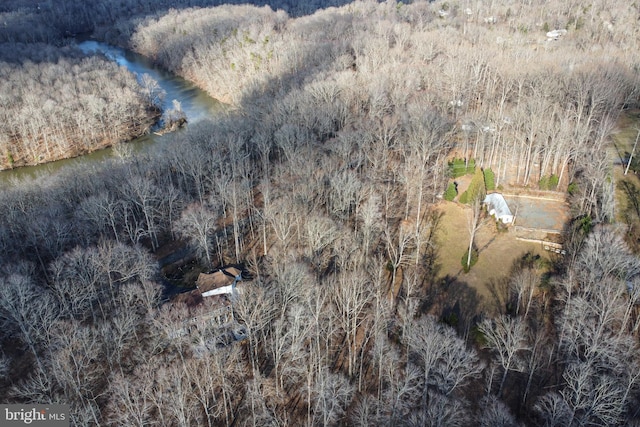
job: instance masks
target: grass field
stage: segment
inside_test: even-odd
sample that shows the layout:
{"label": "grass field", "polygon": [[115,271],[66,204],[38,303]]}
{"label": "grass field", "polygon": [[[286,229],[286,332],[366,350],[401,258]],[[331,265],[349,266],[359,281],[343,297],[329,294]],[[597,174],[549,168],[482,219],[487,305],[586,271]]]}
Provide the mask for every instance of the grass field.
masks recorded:
{"label": "grass field", "polygon": [[[543,249],[541,244],[522,241],[517,239],[518,235],[512,228],[507,232],[498,232],[495,222],[491,217],[485,217],[479,230],[476,234],[476,246],[479,251],[478,261],[468,274],[463,272],[461,260],[469,245],[469,234],[467,226],[467,217],[468,207],[452,202],[443,201],[436,207],[443,215],[438,236],[440,247],[437,261],[438,265],[438,277],[442,279],[446,278],[457,286],[470,290],[473,297],[478,299],[476,306],[481,310],[495,313],[496,305],[496,295],[491,283],[507,277],[515,261],[521,258],[528,252],[548,259],[552,255]],[[640,178],[632,173],[624,175],[625,159],[631,151],[640,127],[640,111],[632,111],[622,116],[619,122],[610,147],[610,154],[613,166],[613,174],[616,184],[616,219],[629,226],[626,238],[634,250],[640,253]],[[533,239],[552,239],[541,230],[561,230],[568,216],[566,203],[560,200],[546,200],[542,197],[505,196],[513,212],[517,209],[516,225],[541,232],[532,232],[531,236],[523,236]],[[464,191],[472,176],[457,178],[460,192]],[[640,156],[640,145],[636,151],[635,156]]]}
{"label": "grass field", "polygon": [[[630,170],[627,175],[624,175],[628,154],[632,151],[634,143],[638,135],[640,125],[638,111],[633,111],[622,116],[618,122],[618,129],[612,139],[611,153],[613,165],[613,177],[615,184],[615,215],[616,221],[627,224],[625,239],[635,253],[640,253],[640,178]],[[640,146],[636,148],[635,157],[639,156]]]}
{"label": "grass field", "polygon": [[459,282],[463,282],[476,292],[477,296],[482,300],[477,303],[479,308],[489,312],[495,311],[495,298],[489,282],[501,279],[508,275],[513,263],[529,252],[546,257],[550,255],[538,244],[517,240],[514,233],[506,232],[498,232],[493,218],[489,217],[484,218],[480,228],[476,234],[476,246],[480,252],[477,264],[466,274],[462,271],[461,259],[469,245],[469,233],[467,227],[467,217],[468,207],[452,202],[441,202],[438,207],[439,211],[443,213],[440,230],[438,237],[440,245],[438,257],[439,271],[438,278],[448,277]]}

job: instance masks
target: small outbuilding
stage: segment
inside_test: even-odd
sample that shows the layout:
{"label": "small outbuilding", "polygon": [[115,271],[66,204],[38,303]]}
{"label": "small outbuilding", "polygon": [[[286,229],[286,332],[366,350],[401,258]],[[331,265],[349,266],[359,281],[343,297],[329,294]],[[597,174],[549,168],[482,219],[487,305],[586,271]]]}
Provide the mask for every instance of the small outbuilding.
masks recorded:
{"label": "small outbuilding", "polygon": [[490,215],[494,216],[496,220],[500,221],[505,224],[513,223],[514,217],[507,203],[502,194],[496,193],[492,193],[485,196],[484,202]]}
{"label": "small outbuilding", "polygon": [[547,39],[550,40],[557,40],[562,36],[563,36],[568,33],[566,29],[556,29],[546,33]]}

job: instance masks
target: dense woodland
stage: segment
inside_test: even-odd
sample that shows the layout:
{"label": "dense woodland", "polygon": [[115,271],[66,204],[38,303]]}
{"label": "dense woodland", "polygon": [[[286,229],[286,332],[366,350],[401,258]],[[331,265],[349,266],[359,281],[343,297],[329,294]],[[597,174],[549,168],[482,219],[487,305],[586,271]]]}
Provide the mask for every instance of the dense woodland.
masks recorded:
{"label": "dense woodland", "polygon": [[[0,170],[27,165],[33,165],[76,156],[132,139],[148,131],[158,114],[148,87],[140,87],[133,76],[105,58],[95,57],[87,58],[71,46],[75,43],[71,37],[77,34],[94,34],[115,43],[126,44],[138,20],[148,16],[161,16],[165,10],[176,7],[218,5],[220,0],[123,1],[118,3],[107,0],[87,2],[80,0],[48,1],[40,2],[20,0],[9,0],[0,5],[0,93],[4,102],[0,118]],[[301,5],[294,2],[290,4],[283,3],[276,6],[299,14],[316,10],[320,5],[309,2]],[[340,3],[324,1],[322,7]]]}
{"label": "dense woodland", "polygon": [[71,47],[60,48],[41,44],[5,43],[0,45],[0,91],[3,107],[0,111],[0,170],[27,165],[33,165],[76,156],[128,140],[147,131],[158,114],[149,92],[140,86],[133,75],[106,58],[86,57]]}
{"label": "dense woodland", "polygon": [[[8,185],[0,193],[0,241],[1,401],[70,403],[74,425],[238,426],[242,425],[571,426],[640,424],[640,363],[639,334],[640,260],[624,243],[625,226],[614,222],[614,201],[607,143],[621,113],[638,107],[638,5],[596,0],[589,4],[535,0],[524,2],[354,2],[335,8],[284,12],[278,4],[187,8],[202,2],[169,2],[175,9],[163,11],[163,2],[122,1],[102,15],[94,12],[109,2],[15,2],[0,9],[6,22],[2,35],[6,44],[25,42],[32,51],[54,49],[34,42],[64,45],[64,32],[92,31],[150,57],[160,65],[191,80],[234,107],[223,116],[193,124],[143,154]],[[546,262],[529,255],[495,278],[496,304],[483,306],[472,288],[438,278],[437,252],[448,242],[435,238],[441,219],[435,210],[448,181],[447,159],[458,156],[495,170],[497,185],[535,188],[543,177],[555,175],[563,192],[571,183],[572,218],[564,234],[567,256]],[[195,253],[200,270],[241,262],[252,277],[233,306],[234,316],[248,328],[247,340],[201,351],[211,331],[179,336],[184,320],[204,313],[208,305],[192,308],[163,301],[164,281],[158,259],[165,248],[183,243]],[[30,63],[2,59],[18,83],[57,72],[73,82],[84,71],[97,81],[119,72],[99,59],[52,53]],[[14,101],[15,85],[1,88],[1,97]],[[112,96],[113,87],[105,84],[94,96]],[[549,40],[545,34],[555,28],[568,31]],[[61,107],[80,101],[57,96]],[[39,14],[55,18],[38,27]],[[92,130],[81,126],[84,141]],[[24,120],[25,129],[41,125]],[[34,96],[52,96],[34,88]]]}

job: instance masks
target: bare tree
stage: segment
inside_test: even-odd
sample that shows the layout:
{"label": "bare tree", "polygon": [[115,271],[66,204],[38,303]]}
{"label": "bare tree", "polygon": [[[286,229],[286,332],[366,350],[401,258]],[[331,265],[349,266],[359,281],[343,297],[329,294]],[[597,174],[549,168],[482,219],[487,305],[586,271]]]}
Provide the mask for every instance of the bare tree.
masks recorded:
{"label": "bare tree", "polygon": [[211,235],[216,229],[216,216],[202,205],[189,205],[182,213],[181,217],[174,225],[174,230],[180,235],[187,238],[196,249],[197,253],[201,256],[208,266],[212,267],[211,250]]}
{"label": "bare tree", "polygon": [[543,421],[545,426],[553,427],[552,426],[570,425],[570,421],[572,417],[571,409],[567,403],[561,395],[555,392],[549,392],[540,397],[534,406],[534,410]]}
{"label": "bare tree", "polygon": [[51,357],[51,371],[57,382],[62,388],[66,401],[70,403],[80,420],[76,420],[76,424],[98,423],[100,415],[96,400],[101,388],[107,367],[102,358],[101,338],[98,333],[97,329],[71,322],[59,323],[55,336],[56,343],[54,345],[57,350]]}
{"label": "bare tree", "polygon": [[366,259],[368,255],[375,245],[375,240],[374,236],[382,229],[382,225],[381,221],[382,217],[380,203],[381,205],[381,198],[372,188],[369,196],[358,209],[358,216],[362,223],[359,229],[362,235],[363,247],[363,257]]}
{"label": "bare tree", "polygon": [[456,426],[462,426],[469,425],[470,417],[464,401],[451,397],[444,396],[430,391],[426,408],[420,407],[409,414],[406,420],[407,426],[428,426],[433,427]]}
{"label": "bare tree", "polygon": [[[423,370],[424,384],[428,384],[438,360],[444,353],[447,341],[443,335],[439,333],[442,327],[436,323],[434,319],[428,315],[420,319],[408,329],[408,336],[409,348],[419,355]],[[427,389],[425,385],[423,393],[424,404],[426,404],[427,396]]]}
{"label": "bare tree", "polygon": [[378,423],[378,418],[376,415],[377,411],[376,407],[378,403],[375,398],[367,394],[363,394],[359,399],[354,406],[349,420],[355,427],[367,427]]}
{"label": "bare tree", "polygon": [[328,210],[330,214],[336,218],[344,220],[350,216],[354,211],[360,198],[362,183],[354,172],[348,170],[344,170],[333,174],[329,178]]}
{"label": "bare tree", "polygon": [[192,392],[191,383],[190,379],[184,374],[184,367],[179,364],[172,364],[162,368],[158,374],[158,380],[159,386],[163,391],[167,390],[171,390],[171,403],[168,407],[168,415],[171,422],[180,425],[199,425],[198,408],[199,403]]}
{"label": "bare tree", "polygon": [[46,281],[48,279],[46,265],[49,261],[61,254],[72,240],[72,226],[66,221],[62,220],[62,213],[59,207],[50,207],[50,209],[31,218],[29,225],[23,238],[25,242],[35,255],[37,260],[41,267]]}
{"label": "bare tree", "polygon": [[64,397],[59,394],[56,389],[57,385],[56,381],[49,373],[38,368],[32,371],[27,377],[17,384],[13,384],[8,394],[12,398],[34,403],[50,401],[53,402],[64,402]]}
{"label": "bare tree", "polygon": [[480,403],[481,413],[478,420],[478,425],[482,427],[517,427],[522,424],[517,422],[515,418],[507,406],[495,396],[490,395],[483,398]]}
{"label": "bare tree", "polygon": [[97,195],[88,197],[79,204],[76,214],[80,219],[90,222],[95,227],[97,231],[103,231],[106,227],[110,228],[113,234],[113,238],[119,241],[118,227],[121,221],[122,213],[122,209],[121,202],[109,193],[104,192]]}
{"label": "bare tree", "polygon": [[340,232],[339,226],[332,220],[326,217],[314,215],[306,219],[305,226],[305,239],[307,251],[307,255],[319,272],[325,267],[328,261],[327,252],[333,242],[337,239]]}
{"label": "bare tree", "polygon": [[470,238],[469,241],[469,245],[467,253],[466,266],[467,270],[471,268],[471,261],[475,237],[476,233],[480,227],[480,219],[481,209],[480,211],[481,202],[480,198],[476,197],[471,203],[471,209],[466,211],[467,215],[467,226],[469,233]]}
{"label": "bare tree", "polygon": [[468,384],[479,377],[485,366],[480,361],[474,349],[467,348],[465,342],[456,335],[454,329],[445,329],[443,332],[448,342],[440,359],[439,363],[435,366],[433,374],[435,376],[431,380],[439,392],[446,396],[451,396],[456,391]]}
{"label": "bare tree", "polygon": [[237,298],[233,305],[234,311],[238,316],[239,320],[245,324],[248,330],[249,350],[251,365],[253,369],[257,369],[260,360],[259,351],[263,346],[268,325],[272,322],[275,313],[275,309],[270,296],[266,294],[264,289],[255,283],[247,283],[242,286],[241,293]]}
{"label": "bare tree", "polygon": [[599,226],[594,229],[587,239],[584,247],[579,256],[575,271],[578,279],[591,287],[608,277],[628,281],[640,274],[640,260],[632,254],[621,236],[612,229],[604,226]]}
{"label": "bare tree", "polygon": [[154,425],[153,421],[152,412],[154,407],[152,402],[149,400],[150,390],[153,384],[148,378],[128,378],[116,371],[109,380],[110,406],[108,421],[108,425],[120,426],[125,425],[137,426]]}
{"label": "bare tree", "polygon": [[225,384],[224,374],[224,366],[219,365],[226,362],[220,359],[225,357],[225,351],[212,350],[212,354],[207,355],[200,359],[191,359],[185,365],[185,373],[194,387],[194,396],[198,403],[203,420],[199,424],[211,427],[222,420],[224,414],[226,403],[223,396],[221,384]]}
{"label": "bare tree", "polygon": [[627,402],[621,399],[625,391],[617,379],[604,373],[598,374],[595,367],[588,362],[579,363],[568,365],[562,378],[566,381],[566,386],[560,393],[566,404],[570,409],[569,414],[568,425],[584,425],[593,424],[614,425],[621,422]]}
{"label": "bare tree", "polygon": [[550,356],[553,352],[551,340],[543,329],[538,327],[538,328],[529,328],[529,342],[531,346],[530,351],[525,354],[525,371],[528,373],[527,380],[522,399],[522,403],[525,404],[529,395],[534,377],[536,375],[537,371],[548,366]]}
{"label": "bare tree", "polygon": [[531,268],[526,268],[519,271],[510,279],[510,286],[516,297],[516,315],[520,315],[522,310],[523,321],[527,319],[532,304],[534,300],[534,295],[540,280],[540,276],[539,272]]}
{"label": "bare tree", "polygon": [[156,107],[157,108],[161,108],[166,93],[161,87],[156,80],[147,73],[144,73],[138,77],[138,81],[142,88],[142,93],[146,98],[148,103]]}
{"label": "bare tree", "polygon": [[259,426],[274,426],[278,425],[277,421],[267,405],[265,394],[268,395],[269,383],[259,372],[254,372],[253,377],[247,383],[246,389],[241,410],[245,415],[244,425],[256,427]]}
{"label": "bare tree", "polygon": [[384,232],[386,247],[387,252],[392,271],[390,292],[392,292],[391,296],[394,297],[397,285],[395,282],[398,269],[399,268],[410,260],[411,254],[407,253],[411,249],[413,242],[413,235],[406,228],[402,222],[398,228],[397,235],[395,237],[387,225]]}
{"label": "bare tree", "polygon": [[530,350],[526,340],[526,327],[522,320],[502,315],[493,320],[485,319],[478,326],[478,330],[483,334],[487,347],[492,349],[497,360],[503,371],[497,394],[499,397],[502,393],[503,387],[509,371],[513,370],[518,371],[522,370],[523,360],[523,353]]}
{"label": "bare tree", "polygon": [[47,342],[60,312],[55,300],[50,293],[34,284],[30,278],[17,274],[13,274],[8,277],[0,279],[0,320],[9,334],[16,334],[28,348],[35,359],[38,369],[43,371],[44,367],[41,352],[41,346]]}
{"label": "bare tree", "polygon": [[123,197],[128,204],[130,209],[131,218],[135,223],[140,218],[144,226],[144,233],[150,239],[152,250],[156,250],[158,246],[158,226],[160,221],[162,200],[161,191],[150,179],[133,175],[126,185],[121,189]]}
{"label": "bare tree", "polygon": [[52,290],[61,308],[61,316],[67,318],[85,319],[91,317],[96,318],[94,305],[98,305],[99,292],[103,283],[103,270],[95,263],[96,248],[84,249],[77,248],[62,255],[50,265],[52,280]]}
{"label": "bare tree", "polygon": [[366,280],[363,272],[359,271],[351,271],[341,274],[334,282],[332,292],[333,299],[337,315],[338,323],[344,332],[347,346],[348,364],[348,376],[353,378],[359,365],[359,357],[363,357],[362,350],[362,337],[359,343],[358,336],[358,332],[361,332],[360,336],[363,337],[362,328],[366,327],[367,321],[368,305],[373,301],[373,296],[366,285]]}
{"label": "bare tree", "polygon": [[627,165],[625,168],[624,174],[627,175],[630,166],[632,162],[633,156],[634,156],[638,141],[640,138],[640,129],[637,129],[638,132],[630,155],[628,160]]}
{"label": "bare tree", "polygon": [[423,391],[426,386],[423,381],[423,374],[419,368],[409,365],[403,370],[397,368],[401,365],[397,360],[392,369],[389,370],[389,384],[380,403],[381,407],[377,410],[384,410],[384,414],[386,424],[392,425],[407,417],[410,412],[411,408],[417,405],[421,398]]}
{"label": "bare tree", "polygon": [[455,390],[473,378],[478,376],[482,368],[479,364],[479,360],[474,351],[466,349],[464,341],[457,337],[454,330],[436,322],[432,316],[425,316],[413,322],[407,330],[407,340],[409,344],[409,349],[417,354],[422,365],[424,378],[423,401],[422,405],[426,406],[428,401],[427,396],[428,386],[432,385],[445,395],[449,395]]}
{"label": "bare tree", "polygon": [[316,378],[313,390],[315,405],[314,415],[315,423],[324,426],[335,425],[340,420],[351,401],[353,394],[353,386],[349,383],[348,379],[341,374],[331,372],[325,367]]}
{"label": "bare tree", "polygon": [[283,251],[287,250],[290,240],[292,237],[295,224],[295,214],[292,210],[294,205],[292,201],[278,198],[265,206],[264,213],[266,221],[270,224],[276,237],[280,243]]}
{"label": "bare tree", "polygon": [[[416,213],[416,235],[420,235],[420,230],[423,220],[423,206],[427,197],[425,192],[427,173],[438,176],[436,169],[442,161],[441,157],[448,149],[451,125],[446,119],[434,111],[424,112],[421,104],[409,104],[410,117],[408,125],[408,144],[409,148],[405,154],[405,160],[408,168],[413,162],[416,170],[415,177],[409,181],[418,186],[417,190]],[[436,187],[430,190],[436,192],[440,188]],[[444,175],[440,174],[441,180]]]}
{"label": "bare tree", "polygon": [[[240,177],[229,178],[229,180],[223,191],[222,195],[226,202],[231,208],[231,215],[233,231],[235,254],[235,258],[236,262],[240,262],[240,255],[242,244],[241,238],[242,238],[240,227],[244,213],[249,207],[247,201],[250,197],[251,191],[249,180],[244,176]],[[233,161],[244,161],[241,159],[230,159]]]}

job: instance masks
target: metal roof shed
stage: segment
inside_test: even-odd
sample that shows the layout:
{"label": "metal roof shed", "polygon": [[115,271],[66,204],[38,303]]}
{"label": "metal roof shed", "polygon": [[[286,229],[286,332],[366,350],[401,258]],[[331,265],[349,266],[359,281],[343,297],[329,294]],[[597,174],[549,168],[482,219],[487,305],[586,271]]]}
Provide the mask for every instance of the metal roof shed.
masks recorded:
{"label": "metal roof shed", "polygon": [[514,217],[507,203],[502,194],[496,193],[486,195],[484,202],[488,209],[489,214],[493,216],[498,220],[505,224],[512,223],[514,219]]}

